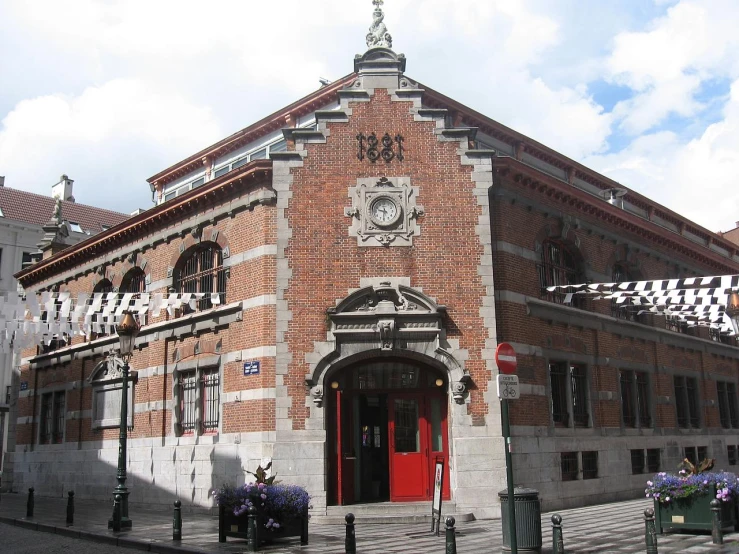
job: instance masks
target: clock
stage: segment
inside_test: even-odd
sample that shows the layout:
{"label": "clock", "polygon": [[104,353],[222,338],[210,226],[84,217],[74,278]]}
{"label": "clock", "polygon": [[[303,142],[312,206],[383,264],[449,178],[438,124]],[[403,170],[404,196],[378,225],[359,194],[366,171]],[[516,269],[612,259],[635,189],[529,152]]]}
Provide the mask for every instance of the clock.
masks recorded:
{"label": "clock", "polygon": [[387,195],[379,195],[370,202],[368,207],[369,217],[373,223],[381,227],[388,227],[396,223],[399,219],[402,211],[396,199]]}

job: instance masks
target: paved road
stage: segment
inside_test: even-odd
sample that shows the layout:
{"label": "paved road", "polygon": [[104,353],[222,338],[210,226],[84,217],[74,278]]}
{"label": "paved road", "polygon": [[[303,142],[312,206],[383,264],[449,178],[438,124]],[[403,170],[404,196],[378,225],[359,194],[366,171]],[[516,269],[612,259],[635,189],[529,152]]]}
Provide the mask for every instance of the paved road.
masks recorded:
{"label": "paved road", "polygon": [[[122,551],[122,549],[111,545],[101,545],[89,541],[64,537],[48,533],[44,533],[0,523],[0,552],[11,554],[97,554],[110,551]],[[133,552],[127,549],[126,553]]]}

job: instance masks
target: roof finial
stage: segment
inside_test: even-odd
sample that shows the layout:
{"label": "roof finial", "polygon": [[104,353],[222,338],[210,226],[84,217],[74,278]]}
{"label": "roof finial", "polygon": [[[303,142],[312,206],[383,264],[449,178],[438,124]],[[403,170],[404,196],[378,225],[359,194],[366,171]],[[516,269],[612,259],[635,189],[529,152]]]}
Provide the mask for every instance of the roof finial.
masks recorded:
{"label": "roof finial", "polygon": [[372,0],[373,5],[375,5],[375,9],[373,13],[373,21],[369,29],[369,33],[367,34],[366,41],[368,48],[384,47],[388,48],[392,48],[392,37],[387,31],[386,25],[383,23],[384,15],[380,6],[383,5],[383,0]]}

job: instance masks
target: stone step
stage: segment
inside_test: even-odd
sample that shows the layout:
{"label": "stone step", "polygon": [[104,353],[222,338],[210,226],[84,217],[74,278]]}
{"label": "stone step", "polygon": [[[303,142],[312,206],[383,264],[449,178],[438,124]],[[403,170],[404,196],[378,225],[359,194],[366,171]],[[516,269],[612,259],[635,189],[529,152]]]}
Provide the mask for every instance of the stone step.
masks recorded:
{"label": "stone step", "polygon": [[[359,525],[366,524],[424,524],[431,525],[432,519],[431,514],[369,514],[365,515],[360,515],[355,517],[355,524]],[[310,520],[311,524],[324,525],[341,525],[345,524],[345,515],[331,515],[321,516],[313,515]],[[472,513],[453,514],[447,513],[443,513],[441,520],[441,527],[443,530],[445,520],[448,515],[452,515],[455,519],[457,523],[461,522],[472,521],[475,519]],[[347,510],[347,514],[352,510]]]}
{"label": "stone step", "polygon": [[[422,501],[418,502],[388,502],[360,503],[342,506],[328,506],[326,509],[326,516],[343,516],[347,513],[352,512],[355,516],[374,515],[388,515],[431,514],[432,510],[431,501]],[[452,502],[442,502],[442,513],[452,513],[456,512],[456,505]]]}

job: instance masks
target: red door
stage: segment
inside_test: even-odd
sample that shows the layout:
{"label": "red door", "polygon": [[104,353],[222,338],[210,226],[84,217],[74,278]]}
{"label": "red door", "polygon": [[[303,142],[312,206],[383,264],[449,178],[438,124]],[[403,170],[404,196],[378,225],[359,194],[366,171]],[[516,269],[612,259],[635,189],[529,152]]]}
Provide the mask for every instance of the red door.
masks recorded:
{"label": "red door", "polygon": [[354,427],[353,412],[350,400],[342,391],[336,390],[337,446],[336,450],[337,458],[337,470],[338,476],[337,501],[338,505],[352,504],[354,500],[354,492],[355,488],[354,479],[356,457],[353,452],[354,444]]}
{"label": "red door", "polygon": [[424,500],[430,498],[428,437],[424,396],[420,394],[391,394],[388,399],[389,419],[389,441],[390,491],[391,501],[407,501]]}

